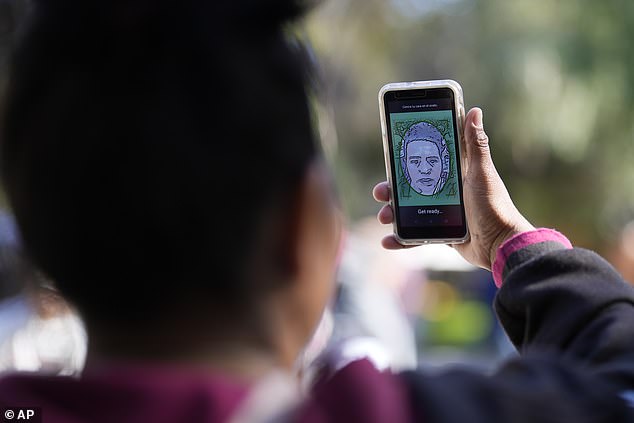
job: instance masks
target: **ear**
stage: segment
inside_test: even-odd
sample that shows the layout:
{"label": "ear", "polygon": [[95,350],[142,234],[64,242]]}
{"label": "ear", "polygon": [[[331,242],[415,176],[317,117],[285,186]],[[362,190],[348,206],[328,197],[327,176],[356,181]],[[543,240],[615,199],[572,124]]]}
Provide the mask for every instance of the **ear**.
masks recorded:
{"label": "ear", "polygon": [[296,281],[319,261],[322,254],[327,253],[329,241],[339,237],[339,217],[335,218],[339,209],[334,197],[329,175],[325,166],[320,160],[308,166],[296,185],[294,191],[281,203],[275,204],[262,219],[263,223],[255,237],[260,254],[254,254],[252,266],[246,269],[254,280],[270,276],[272,284],[284,289],[290,284],[294,285]]}
{"label": "ear", "polygon": [[290,278],[291,284],[286,292],[286,300],[291,309],[295,308],[293,317],[309,337],[316,326],[334,289],[334,279],[341,235],[341,212],[335,198],[329,174],[323,162],[318,162],[308,168],[298,192],[292,215],[289,245],[291,249],[289,255],[292,273]]}
{"label": "ear", "polygon": [[292,210],[289,214],[288,230],[288,248],[289,268],[296,277],[302,273],[315,266],[317,262],[327,260],[329,256],[336,257],[341,230],[341,213],[335,197],[330,175],[326,166],[322,161],[316,161],[308,167],[299,185],[294,198]]}
{"label": "ear", "polygon": [[280,353],[280,360],[291,366],[314,332],[334,290],[336,263],[339,246],[341,227],[340,211],[334,195],[329,175],[324,164],[319,161],[308,167],[298,187],[287,213],[284,224],[283,267],[285,284],[272,299],[271,311],[276,320],[277,349]]}

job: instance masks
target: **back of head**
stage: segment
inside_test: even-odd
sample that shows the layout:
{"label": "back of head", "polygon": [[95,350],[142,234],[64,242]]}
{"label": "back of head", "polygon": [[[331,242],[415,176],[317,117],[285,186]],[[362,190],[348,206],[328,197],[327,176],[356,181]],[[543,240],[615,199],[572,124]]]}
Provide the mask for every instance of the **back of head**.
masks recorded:
{"label": "back of head", "polygon": [[[161,312],[172,304],[199,300],[210,308],[235,308],[268,289],[264,280],[254,283],[246,272],[262,253],[262,232],[283,217],[284,209],[317,149],[311,126],[304,84],[305,65],[285,32],[284,25],[302,11],[299,3],[291,0],[195,1],[138,0],[99,2],[72,0],[35,0],[32,14],[14,58],[2,132],[2,176],[29,254],[89,319],[143,319],[149,307]],[[270,239],[267,252],[273,260],[279,240]]]}

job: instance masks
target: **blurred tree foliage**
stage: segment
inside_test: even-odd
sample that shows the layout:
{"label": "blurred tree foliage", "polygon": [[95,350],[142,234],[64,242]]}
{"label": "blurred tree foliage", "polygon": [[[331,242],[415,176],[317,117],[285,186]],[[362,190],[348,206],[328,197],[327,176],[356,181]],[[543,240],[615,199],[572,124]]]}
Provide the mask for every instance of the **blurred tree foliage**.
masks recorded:
{"label": "blurred tree foliage", "polygon": [[466,106],[482,106],[495,162],[517,205],[536,225],[558,228],[570,236],[577,245],[601,249],[622,226],[634,216],[634,3],[630,0],[510,0],[338,0],[327,2],[309,18],[308,31],[325,70],[328,83],[327,100],[332,110],[338,134],[338,146],[334,161],[344,203],[351,220],[373,214],[378,208],[368,193],[374,183],[385,178],[378,113],[377,92],[385,82],[448,78],[456,79],[463,85]]}

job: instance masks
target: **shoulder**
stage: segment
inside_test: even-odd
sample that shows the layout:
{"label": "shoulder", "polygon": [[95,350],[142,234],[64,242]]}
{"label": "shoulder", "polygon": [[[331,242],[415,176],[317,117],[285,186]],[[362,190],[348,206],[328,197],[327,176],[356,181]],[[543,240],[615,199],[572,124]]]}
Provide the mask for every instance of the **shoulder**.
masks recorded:
{"label": "shoulder", "polygon": [[402,378],[392,373],[379,371],[369,360],[359,360],[349,364],[329,377],[324,377],[316,383],[307,401],[301,406],[297,415],[299,421],[316,421],[343,422],[360,421],[370,423],[387,421],[396,423],[412,421],[407,386]]}

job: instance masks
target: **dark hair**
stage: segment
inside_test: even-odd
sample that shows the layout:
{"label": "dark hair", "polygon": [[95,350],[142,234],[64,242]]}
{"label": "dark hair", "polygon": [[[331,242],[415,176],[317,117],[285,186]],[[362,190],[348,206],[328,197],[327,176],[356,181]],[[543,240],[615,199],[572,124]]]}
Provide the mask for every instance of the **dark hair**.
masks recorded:
{"label": "dark hair", "polygon": [[[143,319],[149,309],[180,302],[205,304],[211,309],[244,306],[270,288],[246,274],[255,262],[263,233],[284,213],[308,165],[319,152],[310,120],[305,83],[307,67],[284,27],[303,10],[300,2],[288,0],[179,1],[155,0],[120,1],[40,0],[33,5],[32,15],[13,60],[2,133],[1,162],[3,179],[27,248],[36,263],[55,280],[61,291],[90,319]],[[273,261],[285,234],[277,232],[268,241],[267,253]],[[246,171],[235,172],[237,160]]]}

